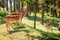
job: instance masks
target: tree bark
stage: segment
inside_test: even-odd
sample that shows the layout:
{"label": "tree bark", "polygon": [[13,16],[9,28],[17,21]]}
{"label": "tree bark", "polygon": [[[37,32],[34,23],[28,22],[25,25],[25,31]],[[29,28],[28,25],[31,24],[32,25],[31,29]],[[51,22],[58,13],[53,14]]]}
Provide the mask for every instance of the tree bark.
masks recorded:
{"label": "tree bark", "polygon": [[34,4],[34,11],[35,15],[34,22],[34,27],[36,30],[36,14],[38,11],[38,0],[36,0]]}
{"label": "tree bark", "polygon": [[23,2],[21,2],[21,10],[23,10]]}
{"label": "tree bark", "polygon": [[16,11],[15,2],[15,0],[14,1],[14,13]]}
{"label": "tree bark", "polygon": [[42,14],[41,18],[42,16],[41,20],[41,24],[43,24],[44,18],[44,10],[42,10]]}
{"label": "tree bark", "polygon": [[20,13],[20,1],[18,1],[18,13]]}
{"label": "tree bark", "polygon": [[35,14],[34,23],[34,27],[36,30],[36,13]]}
{"label": "tree bark", "polygon": [[59,12],[59,19],[60,17],[60,10]]}
{"label": "tree bark", "polygon": [[10,11],[12,14],[12,0],[10,0]]}
{"label": "tree bark", "polygon": [[5,0],[2,0],[2,4],[3,10],[5,6],[4,1]]}
{"label": "tree bark", "polygon": [[7,5],[5,6],[7,6],[6,10],[8,11],[8,0],[5,1],[7,1]]}

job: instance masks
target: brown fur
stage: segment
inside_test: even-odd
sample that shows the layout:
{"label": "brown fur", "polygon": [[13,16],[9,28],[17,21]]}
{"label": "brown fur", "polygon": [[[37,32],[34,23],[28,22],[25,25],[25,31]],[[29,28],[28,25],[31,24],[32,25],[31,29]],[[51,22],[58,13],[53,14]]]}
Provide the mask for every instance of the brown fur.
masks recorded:
{"label": "brown fur", "polygon": [[[52,33],[52,25],[49,21],[48,19],[47,21],[46,28],[51,30]],[[48,31],[48,30],[47,29],[47,31]]]}
{"label": "brown fur", "polygon": [[[24,10],[17,14],[11,14],[5,17],[6,25],[7,30],[11,29],[9,27],[9,25],[10,23],[16,21],[14,22],[18,22],[20,20],[21,23],[22,21],[22,19],[27,13],[28,12],[27,9],[24,9]],[[16,25],[17,25],[17,24],[16,23]]]}

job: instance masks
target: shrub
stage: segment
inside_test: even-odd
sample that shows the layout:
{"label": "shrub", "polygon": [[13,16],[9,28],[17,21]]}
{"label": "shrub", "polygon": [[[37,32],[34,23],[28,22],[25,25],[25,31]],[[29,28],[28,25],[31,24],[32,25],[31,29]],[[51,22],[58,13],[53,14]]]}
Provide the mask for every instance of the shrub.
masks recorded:
{"label": "shrub", "polygon": [[9,12],[5,10],[3,10],[0,6],[0,17],[4,17],[9,14]]}

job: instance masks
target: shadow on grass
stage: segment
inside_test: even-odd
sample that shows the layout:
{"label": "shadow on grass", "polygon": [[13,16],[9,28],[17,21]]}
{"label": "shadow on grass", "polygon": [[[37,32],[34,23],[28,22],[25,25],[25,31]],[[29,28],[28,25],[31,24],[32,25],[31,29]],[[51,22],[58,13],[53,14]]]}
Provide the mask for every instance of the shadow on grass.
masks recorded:
{"label": "shadow on grass", "polygon": [[31,32],[28,30],[24,30],[14,29],[16,30],[9,31],[9,34],[17,33],[18,32],[22,32],[22,31],[27,33]]}
{"label": "shadow on grass", "polygon": [[[52,26],[57,27],[58,27],[59,24],[54,21],[54,19],[49,19],[52,25]],[[44,20],[45,25],[47,22],[47,20]]]}
{"label": "shadow on grass", "polygon": [[[51,22],[54,27],[58,27],[59,24],[55,22],[54,23],[54,19],[48,19],[52,21]],[[34,21],[35,16],[28,16],[26,17],[29,21],[30,20]],[[37,22],[41,21],[41,18],[39,17],[35,17],[37,18],[36,21],[39,21]],[[46,21],[45,18],[43,23],[47,24],[45,23],[47,23],[47,19]]]}
{"label": "shadow on grass", "polygon": [[[29,20],[34,20],[35,16],[27,16],[26,18]],[[36,17],[37,21],[40,21],[42,19],[40,17]]]}
{"label": "shadow on grass", "polygon": [[0,18],[0,25],[2,25],[2,24],[6,23],[4,19],[5,18]]}
{"label": "shadow on grass", "polygon": [[[15,27],[14,30],[9,31],[9,34],[15,33],[23,31],[24,32],[29,33],[29,30],[23,28],[26,28],[26,25],[24,24],[20,24],[22,23],[18,24],[18,28],[16,29]],[[15,23],[14,24],[15,26]]]}
{"label": "shadow on grass", "polygon": [[[18,22],[18,23],[15,22],[10,25],[12,26],[16,26],[17,23],[17,29],[21,29],[26,28],[25,25],[26,24],[22,24]],[[15,27],[14,29],[16,29]]]}
{"label": "shadow on grass", "polygon": [[13,30],[8,32],[10,33],[8,34],[17,33],[15,32],[20,32],[20,30]]}
{"label": "shadow on grass", "polygon": [[[24,25],[31,29],[35,30],[35,31],[39,32],[40,35],[34,36],[36,35],[32,35],[26,34],[26,36],[27,36],[31,38],[32,38],[32,40],[36,39],[41,40],[60,40],[60,34],[56,34],[52,32],[46,32],[39,29],[34,29],[33,27],[26,25]],[[24,32],[29,33],[31,31],[26,29],[24,30],[17,30],[9,31],[10,34],[23,31]],[[32,32],[32,34],[33,34],[33,33]]]}
{"label": "shadow on grass", "polygon": [[[34,36],[34,39],[43,40],[60,40],[60,34],[56,34],[52,32],[46,32],[39,29],[35,29],[37,31],[42,35],[40,36]],[[32,28],[30,25],[29,28],[33,29],[35,28]]]}

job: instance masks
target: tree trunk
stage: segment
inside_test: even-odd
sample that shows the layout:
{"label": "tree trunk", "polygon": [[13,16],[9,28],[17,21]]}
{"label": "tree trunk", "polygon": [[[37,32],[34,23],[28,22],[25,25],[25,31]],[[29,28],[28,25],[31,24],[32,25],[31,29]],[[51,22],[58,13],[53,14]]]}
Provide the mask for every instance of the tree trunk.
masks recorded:
{"label": "tree trunk", "polygon": [[31,7],[30,3],[27,2],[27,7],[29,11],[30,16],[31,14]]}
{"label": "tree trunk", "polygon": [[15,11],[15,0],[14,1],[14,13]]}
{"label": "tree trunk", "polygon": [[[29,10],[29,6],[28,5],[29,5],[27,1],[27,9]],[[29,12],[26,14],[27,17]]]}
{"label": "tree trunk", "polygon": [[12,14],[12,0],[10,0],[10,11]]}
{"label": "tree trunk", "polygon": [[18,13],[20,13],[20,1],[18,1]]}
{"label": "tree trunk", "polygon": [[59,19],[60,17],[60,10],[59,12]]}
{"label": "tree trunk", "polygon": [[34,23],[34,27],[36,30],[36,13],[35,14]]}
{"label": "tree trunk", "polygon": [[2,6],[4,10],[5,5],[4,4],[4,0],[2,0]]}
{"label": "tree trunk", "polygon": [[14,13],[16,10],[15,0],[14,1]]}
{"label": "tree trunk", "polygon": [[8,0],[6,0],[7,2],[6,8],[7,6],[6,10],[8,11]]}
{"label": "tree trunk", "polygon": [[44,18],[44,10],[42,10],[42,14],[41,18],[42,16],[41,20],[41,24],[43,24]]}
{"label": "tree trunk", "polygon": [[34,22],[34,27],[36,30],[36,14],[38,11],[38,0],[36,0],[34,4],[34,11],[35,15]]}
{"label": "tree trunk", "polygon": [[23,8],[23,2],[21,2],[21,11]]}

